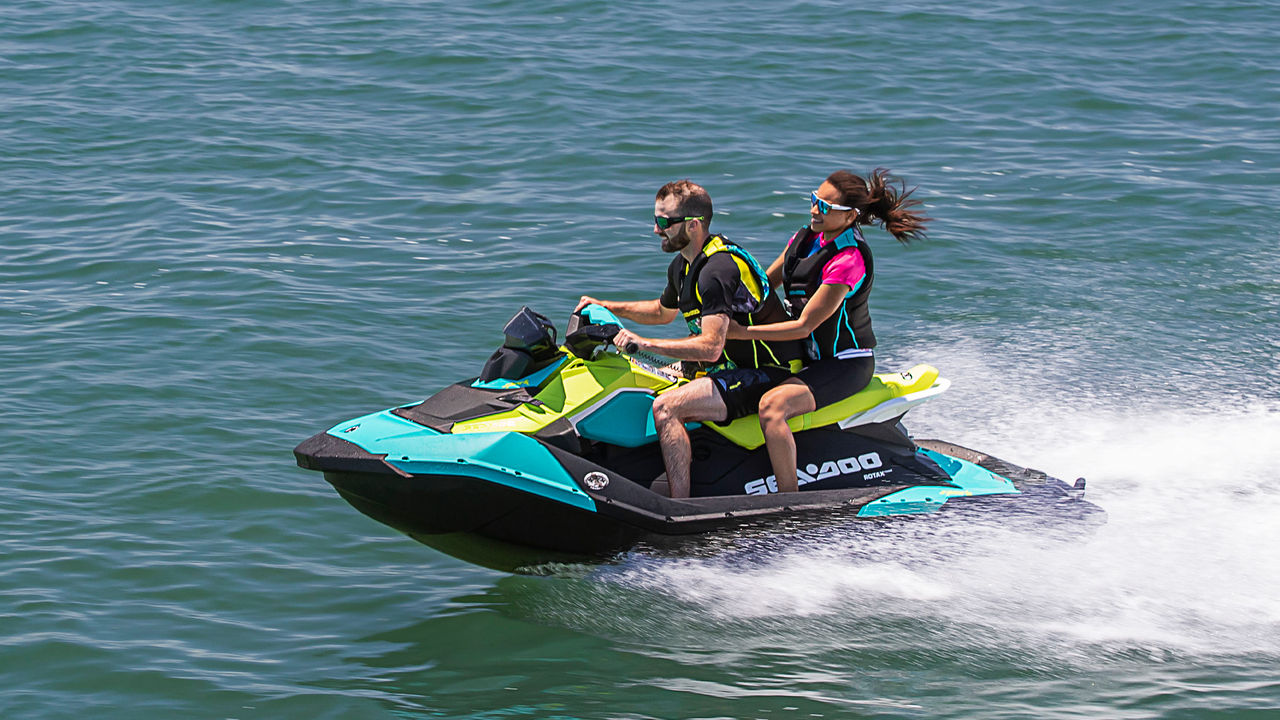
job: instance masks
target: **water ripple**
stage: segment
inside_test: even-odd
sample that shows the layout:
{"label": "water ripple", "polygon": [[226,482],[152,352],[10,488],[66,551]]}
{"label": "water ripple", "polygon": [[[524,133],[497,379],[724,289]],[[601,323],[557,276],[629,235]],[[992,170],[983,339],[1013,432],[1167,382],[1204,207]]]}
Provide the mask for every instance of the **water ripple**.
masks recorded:
{"label": "water ripple", "polygon": [[[1274,61],[1275,8],[1265,3],[935,4],[869,8],[831,2],[651,4],[475,2],[56,3],[15,0],[0,10],[0,383],[11,421],[0,521],[0,704],[15,718],[66,714],[251,717],[543,717],[1020,716],[1032,705],[1042,717],[1232,716],[1275,706],[1276,623],[1272,486],[1280,327],[1280,79]],[[351,510],[316,476],[291,467],[290,447],[329,423],[425,395],[476,370],[498,342],[501,323],[523,303],[561,319],[581,293],[636,299],[655,296],[666,265],[648,223],[654,190],[669,179],[691,176],[713,192],[717,228],[768,259],[807,217],[806,194],[834,168],[880,166],[902,173],[935,219],[929,241],[904,248],[873,229],[878,275],[873,305],[884,365],[934,361],[956,384],[918,426],[1061,474],[1088,473],[1113,523],[1085,547],[998,546],[940,563],[929,535],[814,539],[815,549],[764,540],[754,551],[692,560],[640,553],[612,565],[535,578],[500,577],[421,548]]]}

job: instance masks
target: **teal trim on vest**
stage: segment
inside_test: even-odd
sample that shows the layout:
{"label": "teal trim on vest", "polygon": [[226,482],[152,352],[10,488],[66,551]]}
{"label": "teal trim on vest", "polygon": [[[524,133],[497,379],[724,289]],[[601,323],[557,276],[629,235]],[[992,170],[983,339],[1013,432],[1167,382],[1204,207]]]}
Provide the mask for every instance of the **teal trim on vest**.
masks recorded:
{"label": "teal trim on vest", "polygon": [[761,290],[761,303],[767,298],[771,291],[771,288],[767,274],[765,270],[752,255],[738,245],[724,241],[724,250],[747,262],[760,286]]}
{"label": "teal trim on vest", "polygon": [[[842,250],[851,247],[857,248],[858,242],[858,236],[854,230],[854,225],[844,231],[831,242],[838,248]],[[819,244],[815,241],[815,246]]]}
{"label": "teal trim on vest", "polygon": [[[847,304],[842,304],[841,309],[841,322],[852,340],[855,348],[860,348],[855,334],[849,322],[847,308]],[[839,352],[839,332],[833,340],[832,354],[833,356]]]}
{"label": "teal trim on vest", "polygon": [[822,272],[828,262],[841,252],[851,249],[856,250],[862,257],[865,269],[863,276],[846,294],[839,310],[816,327],[809,338],[822,357],[836,356],[843,349],[868,349],[876,346],[867,300],[874,280],[874,265],[870,249],[856,226],[848,228],[824,245],[819,245],[818,234],[806,226],[797,231],[784,256],[783,271],[785,292],[789,301],[791,316],[797,319],[802,313],[805,306],[822,285]]}

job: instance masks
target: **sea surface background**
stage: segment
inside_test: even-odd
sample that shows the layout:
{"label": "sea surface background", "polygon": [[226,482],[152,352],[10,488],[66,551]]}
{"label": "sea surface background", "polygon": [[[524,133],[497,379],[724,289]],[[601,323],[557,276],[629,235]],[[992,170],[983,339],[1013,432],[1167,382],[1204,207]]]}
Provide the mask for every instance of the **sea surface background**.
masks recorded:
{"label": "sea surface background", "polygon": [[[1276,718],[1280,710],[1280,11],[1276,2],[953,3],[220,0],[213,2],[7,0],[0,8],[0,393],[7,428],[0,497],[0,716],[7,718]],[[718,208],[714,227],[769,261],[807,216],[807,193],[836,168],[898,172],[934,218],[928,240],[905,248],[873,229],[877,276],[872,305],[884,371],[930,361],[955,383],[949,393],[911,416],[909,427],[1069,479],[1083,475],[1109,523],[1071,542],[995,533],[963,541],[910,520],[873,534],[838,525],[816,532],[756,536],[703,556],[637,552],[606,566],[568,566],[543,576],[510,575],[460,563],[356,513],[318,475],[293,466],[293,445],[345,418],[415,400],[477,371],[523,303],[564,322],[580,293],[627,300],[657,297],[666,261],[651,232],[652,195],[664,181],[688,177],[708,187]]]}

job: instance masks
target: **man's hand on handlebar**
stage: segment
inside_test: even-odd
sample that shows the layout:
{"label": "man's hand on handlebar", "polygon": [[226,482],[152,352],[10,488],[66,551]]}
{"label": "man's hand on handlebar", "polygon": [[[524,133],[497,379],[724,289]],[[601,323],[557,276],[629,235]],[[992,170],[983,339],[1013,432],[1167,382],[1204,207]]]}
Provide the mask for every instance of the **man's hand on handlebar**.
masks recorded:
{"label": "man's hand on handlebar", "polygon": [[621,329],[613,339],[614,345],[620,350],[627,353],[635,353],[636,351],[646,349],[646,341],[642,338],[625,329]]}
{"label": "man's hand on handlebar", "polygon": [[580,311],[588,305],[593,304],[604,306],[604,302],[590,296],[582,295],[579,301],[573,312],[576,313]]}

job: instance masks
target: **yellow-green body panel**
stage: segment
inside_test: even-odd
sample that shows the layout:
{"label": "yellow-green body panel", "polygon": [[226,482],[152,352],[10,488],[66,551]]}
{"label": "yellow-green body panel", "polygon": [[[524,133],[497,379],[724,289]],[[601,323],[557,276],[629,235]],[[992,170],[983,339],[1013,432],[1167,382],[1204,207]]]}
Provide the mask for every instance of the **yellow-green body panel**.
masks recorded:
{"label": "yellow-green body panel", "polygon": [[614,391],[625,388],[640,388],[656,391],[673,384],[671,380],[651,372],[641,364],[614,353],[604,353],[589,362],[573,357],[534,397],[534,402],[526,402],[511,410],[455,423],[450,431],[455,434],[504,431],[533,434],[562,418],[571,417]]}
{"label": "yellow-green body panel", "polygon": [[[930,365],[920,364],[903,373],[876,374],[863,390],[839,402],[820,408],[813,412],[792,418],[787,422],[794,432],[835,424],[855,414],[872,408],[888,400],[930,388],[937,379],[940,371]],[[740,446],[753,449],[764,444],[764,439],[757,415],[753,414],[724,425],[710,423],[706,425]]]}
{"label": "yellow-green body panel", "polygon": [[[574,357],[537,392],[533,402],[526,402],[511,410],[456,423],[450,431],[455,434],[499,432],[506,431],[532,435],[563,418],[570,418],[617,391],[626,388],[639,388],[660,394],[685,384],[655,372],[647,365],[615,353],[603,353],[588,362]],[[845,400],[788,420],[793,432],[834,424],[889,400],[930,388],[938,378],[938,369],[922,363],[903,373],[876,374],[865,389]],[[724,425],[711,423],[707,426],[736,444],[753,450],[765,443],[757,415],[753,414]]]}

